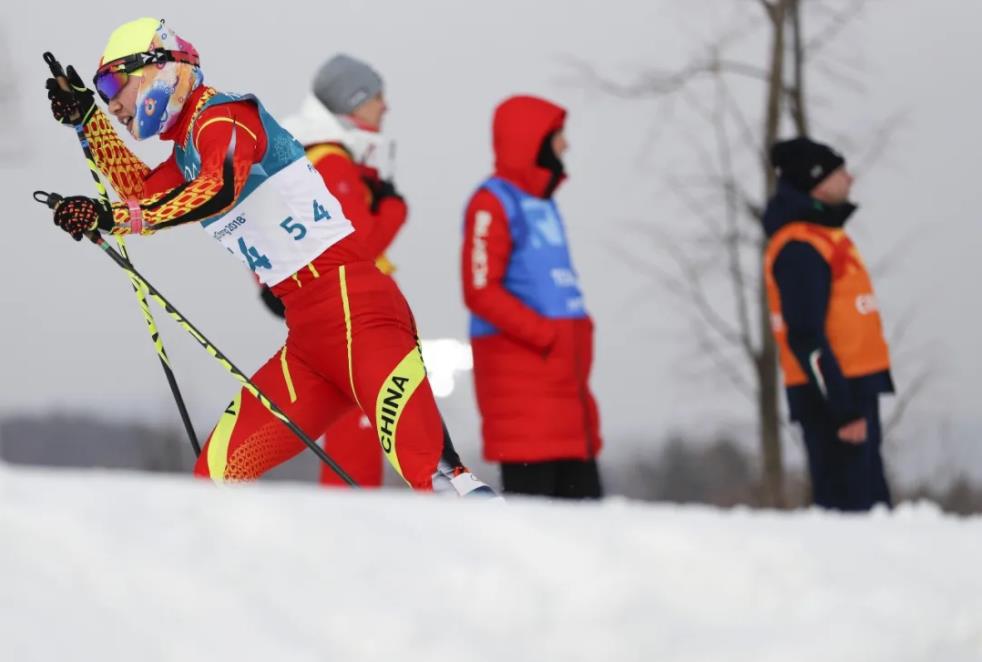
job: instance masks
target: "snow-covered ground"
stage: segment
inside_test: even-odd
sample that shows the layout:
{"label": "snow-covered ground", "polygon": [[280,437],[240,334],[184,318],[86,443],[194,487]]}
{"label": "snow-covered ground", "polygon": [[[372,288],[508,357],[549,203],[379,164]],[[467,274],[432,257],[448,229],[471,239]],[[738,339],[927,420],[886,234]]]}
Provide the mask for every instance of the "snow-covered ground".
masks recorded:
{"label": "snow-covered ground", "polygon": [[418,496],[402,491],[354,494],[283,483],[221,489],[184,478],[114,473],[23,470],[0,466],[0,660],[119,660],[334,660],[469,661],[565,660],[890,661],[982,659],[982,519],[956,519],[924,504],[857,518],[810,511],[787,514],[653,505],[614,500],[595,505],[564,505],[513,500],[506,505]]}

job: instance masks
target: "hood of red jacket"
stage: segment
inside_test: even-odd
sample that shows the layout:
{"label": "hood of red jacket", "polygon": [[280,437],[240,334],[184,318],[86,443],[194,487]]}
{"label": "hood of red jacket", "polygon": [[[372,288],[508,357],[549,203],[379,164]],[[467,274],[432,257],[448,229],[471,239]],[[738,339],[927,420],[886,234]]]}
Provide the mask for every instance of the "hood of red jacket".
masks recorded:
{"label": "hood of red jacket", "polygon": [[535,163],[544,137],[564,127],[566,110],[559,106],[543,99],[531,96],[514,96],[501,103],[495,111],[493,122],[493,143],[495,154],[495,174],[515,184],[531,195],[542,197],[550,182],[552,175],[551,171]]}

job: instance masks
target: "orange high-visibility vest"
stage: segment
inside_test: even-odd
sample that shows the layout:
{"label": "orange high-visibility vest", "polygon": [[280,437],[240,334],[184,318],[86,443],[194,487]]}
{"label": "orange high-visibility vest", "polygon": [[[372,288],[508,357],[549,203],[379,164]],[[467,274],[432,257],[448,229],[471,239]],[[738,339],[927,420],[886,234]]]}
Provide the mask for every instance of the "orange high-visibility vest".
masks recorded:
{"label": "orange high-visibility vest", "polygon": [[808,222],[793,222],[780,229],[769,241],[764,258],[764,272],[772,328],[779,350],[782,369],[786,386],[796,386],[806,384],[808,380],[805,372],[790,349],[787,338],[788,332],[782,314],[779,291],[773,273],[774,262],[785,245],[792,241],[801,241],[813,246],[829,265],[831,274],[831,288],[826,317],[825,331],[830,346],[846,378],[859,377],[887,370],[890,366],[889,349],[883,334],[882,324],[870,276],[857,249],[842,229],[835,229]]}

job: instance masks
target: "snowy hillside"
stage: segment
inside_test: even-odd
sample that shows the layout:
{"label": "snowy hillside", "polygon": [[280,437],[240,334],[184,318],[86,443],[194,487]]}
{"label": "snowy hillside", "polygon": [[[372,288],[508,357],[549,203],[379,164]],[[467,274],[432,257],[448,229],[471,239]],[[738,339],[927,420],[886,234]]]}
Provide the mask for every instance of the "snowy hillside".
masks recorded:
{"label": "snowy hillside", "polygon": [[646,505],[616,500],[588,507],[512,501],[507,506],[412,495],[403,491],[355,495],[284,483],[220,489],[185,479],[140,475],[27,471],[0,467],[0,660],[382,660],[419,661],[608,660],[799,660],[982,660],[982,519],[954,519],[924,505],[859,518],[814,513],[776,514]]}

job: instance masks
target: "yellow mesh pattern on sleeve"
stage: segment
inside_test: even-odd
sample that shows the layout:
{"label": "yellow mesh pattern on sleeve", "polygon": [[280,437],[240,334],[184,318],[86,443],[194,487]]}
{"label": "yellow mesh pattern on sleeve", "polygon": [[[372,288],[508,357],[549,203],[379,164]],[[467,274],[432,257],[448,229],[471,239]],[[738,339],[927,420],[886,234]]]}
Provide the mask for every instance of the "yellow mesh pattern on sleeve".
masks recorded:
{"label": "yellow mesh pattern on sleeve", "polygon": [[151,169],[129,149],[111,125],[109,119],[100,109],[96,108],[91,118],[85,125],[84,132],[90,146],[97,167],[110,181],[110,183],[121,199],[138,198],[142,194],[144,181]]}
{"label": "yellow mesh pattern on sleeve", "polygon": [[[93,118],[87,125],[86,134],[91,130],[100,135],[107,130],[118,143],[120,147],[145,169],[139,173],[139,185],[132,194],[125,194],[116,186],[115,179],[113,185],[124,199],[137,199],[142,211],[143,220],[141,234],[148,235],[158,231],[160,224],[184,217],[211,201],[222,188],[224,183],[220,174],[203,171],[177,195],[163,204],[156,206],[161,199],[173,195],[173,190],[165,191],[141,199],[143,180],[150,172],[122,142],[113,130],[104,114],[97,110]],[[217,216],[234,207],[249,175],[252,163],[243,161],[234,163],[234,191],[233,202],[221,210],[213,213],[209,217]],[[116,226],[110,233],[117,235],[126,235],[131,233],[129,208],[125,202],[113,204],[113,215]],[[217,92],[212,88],[206,88],[193,110],[193,115],[196,119],[205,105]],[[191,121],[184,139],[189,140],[196,123]],[[132,162],[118,163],[118,170],[125,170],[132,167]],[[108,138],[102,138],[107,144],[105,152],[109,153]],[[105,127],[93,124],[99,119]],[[247,131],[255,141],[255,135]]]}
{"label": "yellow mesh pattern on sleeve", "polygon": [[[157,204],[162,198],[173,196],[173,190],[165,191],[137,200],[142,210],[143,221],[141,234],[149,235],[160,229],[160,225],[183,217],[209,203],[222,189],[224,181],[220,174],[211,172],[202,172],[175,196],[162,204]],[[232,202],[222,209],[210,213],[208,217],[219,216],[235,206],[247,180],[252,166],[251,162],[243,160],[233,162],[234,192]],[[126,203],[118,203],[112,206],[116,225],[111,234],[123,235],[130,233],[130,211]]]}
{"label": "yellow mesh pattern on sleeve", "polygon": [[[173,191],[166,191],[139,200],[139,204],[142,209],[143,223],[141,234],[148,235],[157,231],[160,224],[183,217],[210,201],[221,190],[223,183],[221,177],[207,176],[198,176],[174,198],[161,205],[154,207],[157,202],[166,196],[171,195]],[[112,206],[116,225],[111,234],[123,235],[130,233],[130,211],[126,203],[118,203]],[[241,179],[236,172],[236,184]],[[241,187],[237,186],[235,190],[239,191]]]}

